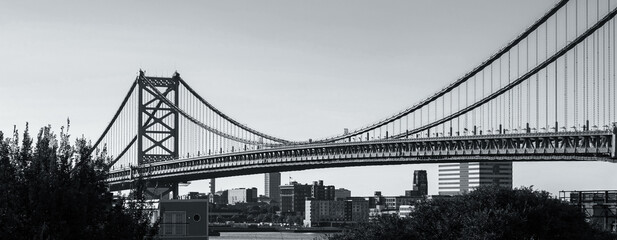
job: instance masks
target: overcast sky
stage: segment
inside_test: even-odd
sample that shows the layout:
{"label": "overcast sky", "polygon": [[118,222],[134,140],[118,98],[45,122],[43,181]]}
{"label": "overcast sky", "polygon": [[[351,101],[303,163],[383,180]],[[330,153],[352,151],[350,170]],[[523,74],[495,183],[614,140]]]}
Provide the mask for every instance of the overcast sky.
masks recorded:
{"label": "overcast sky", "polygon": [[[177,70],[189,85],[215,106],[242,123],[274,136],[294,140],[304,140],[340,134],[344,128],[354,129],[379,120],[410,106],[458,78],[487,58],[544,14],[556,1],[520,0],[422,1],[254,1],[237,1],[6,1],[0,1],[0,130],[10,132],[15,124],[21,129],[28,121],[34,129],[50,123],[57,130],[70,117],[72,134],[96,139],[110,120],[141,67],[148,75],[169,76]],[[411,188],[413,169],[429,170],[429,193],[437,194],[437,165],[424,164],[398,166],[339,168],[282,173],[284,183],[290,177],[301,182],[323,179],[325,183],[351,189],[353,195],[370,195],[378,189],[387,195],[398,195]],[[514,163],[514,186],[530,185],[556,193],[560,190],[613,189],[617,186],[617,164],[598,162],[545,162],[541,163]],[[263,175],[217,179],[217,189],[256,186],[263,195]],[[207,183],[195,182],[181,191],[207,191]]]}

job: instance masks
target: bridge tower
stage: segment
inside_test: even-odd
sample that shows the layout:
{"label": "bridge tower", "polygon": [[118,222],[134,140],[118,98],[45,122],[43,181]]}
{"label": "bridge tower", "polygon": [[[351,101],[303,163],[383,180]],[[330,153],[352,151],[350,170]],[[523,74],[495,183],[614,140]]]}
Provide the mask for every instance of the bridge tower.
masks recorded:
{"label": "bridge tower", "polygon": [[[145,77],[144,72],[140,70],[138,81],[138,156],[138,165],[171,160],[179,158],[179,142],[178,138],[179,120],[179,113],[170,104],[177,106],[179,102],[179,90],[180,78],[178,72],[174,73],[173,78],[163,78]],[[172,199],[178,199],[178,182],[158,182],[156,183],[150,183],[145,193],[154,199],[163,197],[172,192]]]}
{"label": "bridge tower", "polygon": [[171,103],[177,106],[179,97],[178,90],[179,82],[179,75],[176,71],[172,78],[159,78],[145,77],[144,72],[140,70],[140,74],[138,80],[139,107],[138,122],[138,165],[156,162],[178,159],[179,155],[178,144],[179,115],[177,111],[168,104]]}

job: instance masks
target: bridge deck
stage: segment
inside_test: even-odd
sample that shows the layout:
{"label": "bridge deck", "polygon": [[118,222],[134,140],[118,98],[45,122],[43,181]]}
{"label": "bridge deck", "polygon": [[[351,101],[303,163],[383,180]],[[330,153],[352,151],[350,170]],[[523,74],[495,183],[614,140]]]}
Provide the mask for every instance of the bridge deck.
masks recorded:
{"label": "bridge deck", "polygon": [[389,140],[319,144],[289,145],[280,147],[215,155],[203,156],[152,163],[129,169],[118,170],[110,172],[108,182],[118,188],[138,177],[164,182],[169,181],[174,182],[280,171],[287,171],[335,167],[379,165],[491,161],[614,161],[614,134],[608,131],[590,131],[584,132],[536,133],[501,135],[485,135]]}

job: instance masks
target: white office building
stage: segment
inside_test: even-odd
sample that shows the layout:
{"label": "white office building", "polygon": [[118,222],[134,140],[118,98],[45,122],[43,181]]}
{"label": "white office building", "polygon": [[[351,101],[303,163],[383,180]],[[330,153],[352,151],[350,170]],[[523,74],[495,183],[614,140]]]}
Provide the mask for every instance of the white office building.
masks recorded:
{"label": "white office building", "polygon": [[495,184],[504,187],[512,188],[512,162],[507,162],[473,162],[459,163],[439,164],[439,195],[459,195],[470,191],[482,185],[490,185]]}

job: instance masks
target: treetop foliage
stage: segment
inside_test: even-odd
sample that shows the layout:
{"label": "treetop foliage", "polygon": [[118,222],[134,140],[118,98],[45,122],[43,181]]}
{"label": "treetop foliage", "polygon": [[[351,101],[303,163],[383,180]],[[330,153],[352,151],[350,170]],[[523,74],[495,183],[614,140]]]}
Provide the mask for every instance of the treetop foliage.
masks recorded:
{"label": "treetop foliage", "polygon": [[332,236],[329,239],[429,239],[476,239],[480,240],[503,239],[521,240],[546,239],[616,239],[614,235],[596,230],[586,222],[584,214],[577,208],[552,197],[548,192],[535,190],[530,187],[512,189],[495,186],[483,186],[471,192],[463,195],[447,198],[438,198],[422,202],[417,205],[409,218],[399,218],[395,216],[383,216],[371,222],[363,224],[344,234]]}
{"label": "treetop foliage", "polygon": [[104,159],[99,157],[94,159],[89,155],[91,146],[84,138],[78,138],[73,145],[70,144],[69,125],[62,127],[58,137],[49,126],[41,128],[34,140],[30,135],[27,123],[21,139],[17,129],[13,130],[12,136],[5,138],[4,133],[0,131],[0,194],[0,236],[9,236],[13,239],[140,239],[156,231],[150,222],[149,214],[144,209],[134,205],[127,208],[122,204],[114,204],[113,197],[108,191],[104,181],[107,173],[104,167]]}

